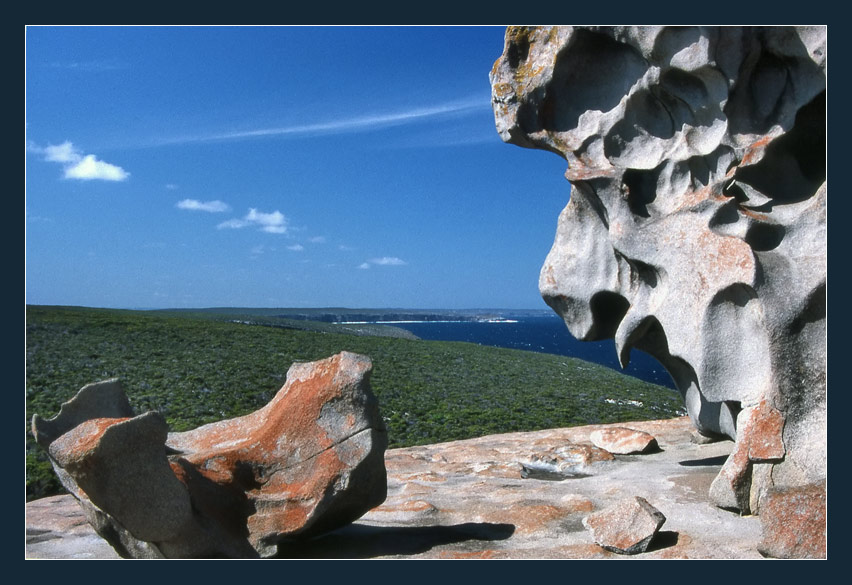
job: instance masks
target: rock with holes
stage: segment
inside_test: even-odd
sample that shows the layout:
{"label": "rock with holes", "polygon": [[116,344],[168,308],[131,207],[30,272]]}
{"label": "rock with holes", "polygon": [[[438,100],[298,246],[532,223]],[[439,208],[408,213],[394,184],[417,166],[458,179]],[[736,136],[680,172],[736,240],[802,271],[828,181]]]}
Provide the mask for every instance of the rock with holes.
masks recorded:
{"label": "rock with holes", "polygon": [[666,520],[665,516],[642,497],[634,496],[620,501],[605,509],[585,517],[582,521],[584,527],[591,531],[595,542],[605,549],[621,554],[638,554],[646,552],[652,540]]}
{"label": "rock with holes", "polygon": [[497,129],[505,142],[555,153],[567,160],[570,199],[559,219],[554,243],[541,271],[539,286],[545,301],[562,316],[572,334],[580,340],[614,339],[618,358],[626,366],[633,347],[651,354],[667,367],[684,399],[690,416],[702,435],[740,439],[740,427],[748,426],[748,446],[737,450],[727,486],[718,486],[726,505],[759,507],[759,497],[769,489],[819,483],[826,475],[826,27],[570,27],[508,28],[504,52],[491,71],[492,99]]}
{"label": "rock with holes", "polygon": [[34,416],[33,431],[39,444],[46,448],[63,485],[79,500],[91,524],[122,556],[140,558],[245,557],[273,557],[286,542],[309,537],[348,524],[385,500],[387,485],[384,454],[387,443],[386,432],[368,381],[372,363],[367,357],[345,352],[318,362],[293,364],[288,373],[286,383],[268,405],[251,414],[203,426],[187,433],[169,433],[164,419],[156,412],[135,416],[117,380],[87,385],[50,420]]}

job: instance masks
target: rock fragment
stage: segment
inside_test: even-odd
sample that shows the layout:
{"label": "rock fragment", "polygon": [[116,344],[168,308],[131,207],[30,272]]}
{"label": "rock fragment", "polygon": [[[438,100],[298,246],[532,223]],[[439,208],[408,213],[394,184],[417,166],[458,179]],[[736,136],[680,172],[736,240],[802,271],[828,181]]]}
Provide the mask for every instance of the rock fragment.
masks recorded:
{"label": "rock fragment", "polygon": [[584,477],[588,475],[593,465],[614,460],[614,456],[606,450],[593,446],[570,443],[541,451],[519,461],[521,469],[521,477],[525,479],[540,479],[560,481],[564,479]]}
{"label": "rock fragment", "polygon": [[648,433],[623,427],[611,427],[590,432],[590,440],[595,446],[615,454],[635,454],[651,452],[659,448],[656,439]]}
{"label": "rock fragment", "polygon": [[[769,487],[770,478],[764,473],[755,475],[755,464],[780,462],[786,453],[782,436],[784,420],[780,412],[768,405],[765,400],[754,406],[743,409],[738,416],[738,439],[731,454],[711,486],[710,497],[717,506],[740,511],[745,514],[758,512],[762,495]],[[764,481],[753,481],[754,477]]]}
{"label": "rock fragment", "polygon": [[122,556],[139,558],[248,557],[273,557],[286,542],[312,536],[348,524],[385,500],[387,486],[384,453],[388,441],[377,403],[369,387],[370,359],[345,352],[318,362],[295,364],[289,370],[286,383],[268,405],[249,415],[206,425],[189,432],[169,434],[165,420],[154,412],[133,417],[117,381],[86,386],[49,421],[35,415],[32,429],[40,445],[47,449],[53,465],[63,484],[80,502],[90,523]]}
{"label": "rock fragment", "polygon": [[643,498],[635,496],[623,500],[604,510],[591,514],[583,519],[583,525],[592,532],[594,541],[605,549],[621,554],[633,555],[646,552],[652,540],[666,520],[665,516]]}

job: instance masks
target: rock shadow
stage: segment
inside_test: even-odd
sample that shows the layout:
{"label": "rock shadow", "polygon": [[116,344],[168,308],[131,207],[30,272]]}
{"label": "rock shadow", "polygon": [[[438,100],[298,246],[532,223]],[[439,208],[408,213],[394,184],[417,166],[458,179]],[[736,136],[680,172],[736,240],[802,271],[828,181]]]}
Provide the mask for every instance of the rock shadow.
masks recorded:
{"label": "rock shadow", "polygon": [[659,531],[654,537],[647,548],[646,553],[653,552],[677,545],[679,538],[679,533],[674,531]]}
{"label": "rock shadow", "polygon": [[678,465],[690,467],[711,466],[722,466],[728,458],[728,455],[721,455],[719,456],[710,457],[699,459],[679,461]]}
{"label": "rock shadow", "polygon": [[[360,524],[352,524],[325,535],[303,542],[282,543],[279,547],[279,553],[276,558],[287,559],[359,559],[395,555],[413,555],[426,552],[439,545],[454,544],[472,541],[492,541],[505,540],[511,537],[516,529],[513,524],[481,523],[465,523],[451,526],[375,526]],[[471,545],[471,550],[477,550],[475,546]]]}

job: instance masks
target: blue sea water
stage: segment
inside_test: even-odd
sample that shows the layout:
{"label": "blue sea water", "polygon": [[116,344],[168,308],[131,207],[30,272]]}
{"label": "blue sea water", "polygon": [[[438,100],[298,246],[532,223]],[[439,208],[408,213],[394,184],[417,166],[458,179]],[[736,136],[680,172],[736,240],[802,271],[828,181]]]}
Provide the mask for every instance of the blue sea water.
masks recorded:
{"label": "blue sea water", "polygon": [[595,342],[580,342],[571,336],[562,320],[556,316],[513,317],[513,322],[396,322],[392,325],[405,329],[425,340],[462,341],[491,346],[524,350],[568,356],[600,364],[643,380],[671,388],[675,387],[671,377],[659,362],[643,352],[632,350],[630,363],[624,371],[618,363],[614,342],[610,340]]}

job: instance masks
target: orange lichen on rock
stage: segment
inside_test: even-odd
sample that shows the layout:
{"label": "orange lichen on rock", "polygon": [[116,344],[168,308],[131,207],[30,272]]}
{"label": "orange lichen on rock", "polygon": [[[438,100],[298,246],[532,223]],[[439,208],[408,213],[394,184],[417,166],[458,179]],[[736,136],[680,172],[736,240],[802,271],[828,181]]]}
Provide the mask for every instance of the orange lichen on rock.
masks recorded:
{"label": "orange lichen on rock", "polygon": [[[202,557],[207,556],[275,556],[281,542],[313,535],[348,524],[385,500],[387,484],[384,456],[387,440],[377,403],[369,387],[370,359],[346,351],[323,361],[292,365],[285,384],[268,405],[249,415],[206,425],[189,432],[168,434],[164,419],[153,412],[130,418],[99,417],[98,390],[82,393],[54,419],[33,421],[36,436],[49,451],[71,493],[85,493],[81,503],[96,510],[95,518],[113,518],[122,525],[119,529],[109,521],[95,528],[124,556]],[[113,400],[116,384],[101,385]],[[68,428],[60,437],[49,432]],[[164,523],[171,527],[166,531],[157,528]]]}

